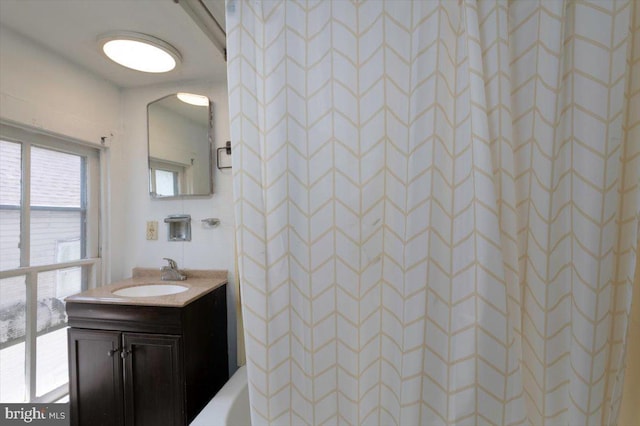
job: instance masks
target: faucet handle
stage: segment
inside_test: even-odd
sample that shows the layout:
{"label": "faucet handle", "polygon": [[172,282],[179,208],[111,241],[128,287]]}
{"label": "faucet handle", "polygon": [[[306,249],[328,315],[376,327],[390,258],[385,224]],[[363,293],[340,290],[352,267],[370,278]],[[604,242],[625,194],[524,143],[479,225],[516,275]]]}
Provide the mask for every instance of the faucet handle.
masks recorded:
{"label": "faucet handle", "polygon": [[168,262],[170,268],[173,269],[177,269],[177,264],[173,259],[167,258],[162,258]]}

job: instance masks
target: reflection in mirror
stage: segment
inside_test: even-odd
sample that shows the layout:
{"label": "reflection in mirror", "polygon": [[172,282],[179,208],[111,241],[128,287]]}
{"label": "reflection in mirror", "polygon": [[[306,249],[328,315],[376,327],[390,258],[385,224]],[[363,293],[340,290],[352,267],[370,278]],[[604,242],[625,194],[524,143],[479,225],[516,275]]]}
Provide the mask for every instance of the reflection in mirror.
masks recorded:
{"label": "reflection in mirror", "polygon": [[151,197],[158,198],[194,195],[199,196],[212,194],[212,158],[211,127],[212,119],[211,104],[207,97],[199,97],[205,100],[198,105],[181,101],[175,93],[152,102],[147,105],[149,161],[149,184]]}

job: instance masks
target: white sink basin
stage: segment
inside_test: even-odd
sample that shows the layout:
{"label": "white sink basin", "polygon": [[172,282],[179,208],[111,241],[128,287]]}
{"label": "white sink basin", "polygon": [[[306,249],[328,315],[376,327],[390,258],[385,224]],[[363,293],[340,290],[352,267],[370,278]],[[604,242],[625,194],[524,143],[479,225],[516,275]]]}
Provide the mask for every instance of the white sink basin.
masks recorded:
{"label": "white sink basin", "polygon": [[189,287],[173,284],[150,284],[146,285],[132,286],[113,291],[113,295],[128,297],[149,297],[170,295],[180,293],[188,290]]}

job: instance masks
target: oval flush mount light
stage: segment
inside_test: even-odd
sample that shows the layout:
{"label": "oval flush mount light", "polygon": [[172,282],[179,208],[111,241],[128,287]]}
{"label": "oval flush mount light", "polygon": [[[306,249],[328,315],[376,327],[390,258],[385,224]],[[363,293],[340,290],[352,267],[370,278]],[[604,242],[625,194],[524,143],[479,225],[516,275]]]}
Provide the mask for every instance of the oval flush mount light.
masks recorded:
{"label": "oval flush mount light", "polygon": [[151,73],[161,73],[173,70],[181,61],[181,56],[177,50],[169,44],[155,37],[140,33],[130,32],[118,32],[101,35],[98,39],[102,52],[111,60],[125,67],[139,71]]}
{"label": "oval flush mount light", "polygon": [[177,94],[178,99],[179,99],[183,102],[193,105],[198,106],[209,106],[209,98],[205,96],[189,93],[182,92]]}

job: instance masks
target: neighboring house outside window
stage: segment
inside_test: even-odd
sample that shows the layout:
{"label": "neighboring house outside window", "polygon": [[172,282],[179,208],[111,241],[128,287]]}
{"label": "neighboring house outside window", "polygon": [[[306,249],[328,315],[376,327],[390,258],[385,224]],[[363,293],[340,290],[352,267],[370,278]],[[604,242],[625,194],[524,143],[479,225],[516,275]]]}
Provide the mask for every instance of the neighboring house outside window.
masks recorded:
{"label": "neighboring house outside window", "polygon": [[68,392],[67,332],[64,297],[94,286],[93,277],[99,275],[98,232],[99,153],[97,149],[1,125],[0,131],[0,402],[48,402],[56,400]]}

